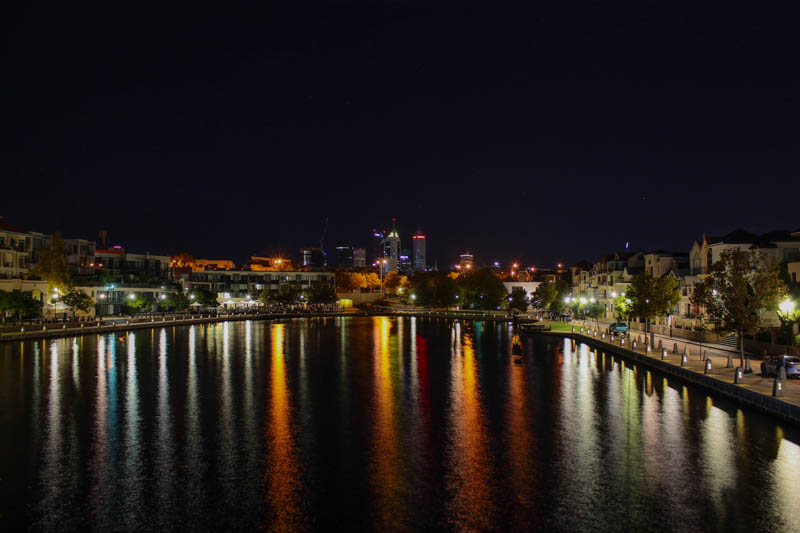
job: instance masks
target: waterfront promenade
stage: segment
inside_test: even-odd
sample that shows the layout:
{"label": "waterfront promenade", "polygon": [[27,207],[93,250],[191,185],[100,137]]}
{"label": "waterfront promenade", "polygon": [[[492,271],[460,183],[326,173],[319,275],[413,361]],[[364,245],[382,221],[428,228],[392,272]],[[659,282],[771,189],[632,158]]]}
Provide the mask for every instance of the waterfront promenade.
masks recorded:
{"label": "waterfront promenade", "polygon": [[[578,342],[583,342],[595,349],[621,355],[720,395],[736,402],[800,424],[800,383],[788,380],[782,383],[782,397],[773,397],[774,377],[760,375],[760,360],[752,360],[753,373],[743,375],[743,383],[734,384],[735,370],[740,363],[738,354],[717,347],[704,345],[701,352],[696,342],[674,339],[656,338],[656,347],[647,353],[643,335],[639,336],[635,332],[621,344],[619,336],[611,340],[610,335],[602,336],[603,328],[596,329],[594,325],[555,323],[552,330],[543,334],[570,338]],[[662,351],[657,347],[659,339],[667,353],[666,359],[662,361]],[[705,374],[705,357],[711,361],[711,373]],[[687,352],[687,362],[681,366],[683,352]],[[636,346],[632,346],[632,341],[637,341]],[[731,366],[727,365],[731,355]]]}

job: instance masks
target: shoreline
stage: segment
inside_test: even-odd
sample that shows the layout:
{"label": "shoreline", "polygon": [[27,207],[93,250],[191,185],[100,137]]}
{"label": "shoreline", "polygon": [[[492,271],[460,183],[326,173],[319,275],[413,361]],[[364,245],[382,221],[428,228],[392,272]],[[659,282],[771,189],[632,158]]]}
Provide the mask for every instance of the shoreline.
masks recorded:
{"label": "shoreline", "polygon": [[480,312],[436,311],[381,311],[356,313],[350,312],[306,313],[299,312],[285,313],[262,313],[201,316],[190,318],[166,317],[135,322],[128,320],[105,325],[72,327],[34,329],[18,333],[9,333],[0,335],[0,342],[14,342],[69,337],[104,333],[121,332],[161,327],[250,320],[274,320],[300,318],[325,318],[379,316],[411,316],[460,319],[503,321],[509,321],[509,317]]}
{"label": "shoreline", "polygon": [[[753,409],[791,423],[796,426],[800,426],[800,404],[785,397],[780,399],[755,388],[764,388],[764,381],[768,382],[770,390],[774,380],[770,378],[766,379],[755,373],[745,375],[743,385],[732,383],[733,369],[715,367],[712,374],[705,374],[692,368],[680,366],[674,362],[680,360],[682,354],[669,353],[670,360],[663,361],[659,358],[608,342],[595,337],[575,332],[544,331],[531,334],[571,339],[574,343],[583,343],[595,349],[616,355],[698,387],[711,396],[719,396],[738,405]],[[788,395],[789,389],[784,382],[784,389]],[[726,380],[729,373],[731,377],[730,381]],[[697,363],[696,358],[692,363]]]}

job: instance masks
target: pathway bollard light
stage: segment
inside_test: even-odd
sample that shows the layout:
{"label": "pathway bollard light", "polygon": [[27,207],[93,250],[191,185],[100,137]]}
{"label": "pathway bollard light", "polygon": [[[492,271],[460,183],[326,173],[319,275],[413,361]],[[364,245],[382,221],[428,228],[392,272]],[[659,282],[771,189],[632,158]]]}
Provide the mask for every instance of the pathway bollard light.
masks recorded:
{"label": "pathway bollard light", "polygon": [[603,339],[604,341],[605,337],[605,333],[601,333],[601,339]]}
{"label": "pathway bollard light", "polygon": [[663,348],[661,350],[661,360],[667,360],[667,350]]}
{"label": "pathway bollard light", "polygon": [[681,366],[684,367],[688,363],[688,359],[685,353],[684,353],[681,358]]}
{"label": "pathway bollard light", "polygon": [[782,382],[786,382],[787,378],[785,367],[781,366],[779,369],[778,373],[778,377]]}
{"label": "pathway bollard light", "polygon": [[572,334],[573,333],[575,333],[575,329],[573,326],[571,329]]}
{"label": "pathway bollard light", "polygon": [[708,358],[705,362],[704,374],[711,374],[712,372],[712,361]]}
{"label": "pathway bollard light", "polygon": [[783,386],[784,382],[779,378],[781,377],[776,377],[773,383],[773,390],[772,397],[780,397],[784,396],[784,388]]}
{"label": "pathway bollard light", "polygon": [[652,349],[649,343],[648,345],[647,343],[646,348],[646,353],[650,353]]}
{"label": "pathway bollard light", "polygon": [[686,344],[684,347],[683,355],[688,357],[690,355],[688,351],[688,347]]}
{"label": "pathway bollard light", "polygon": [[743,371],[741,367],[736,367],[735,371],[734,380],[734,384],[742,384],[743,382]]}

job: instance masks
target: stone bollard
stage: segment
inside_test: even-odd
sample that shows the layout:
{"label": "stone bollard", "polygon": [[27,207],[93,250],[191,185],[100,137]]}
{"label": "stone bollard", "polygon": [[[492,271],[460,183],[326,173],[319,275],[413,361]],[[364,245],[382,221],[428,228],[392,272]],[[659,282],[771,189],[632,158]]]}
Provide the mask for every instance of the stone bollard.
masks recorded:
{"label": "stone bollard", "polygon": [[784,382],[778,377],[776,377],[773,383],[773,390],[772,397],[780,397],[784,396],[783,386]]}
{"label": "stone bollard", "polygon": [[593,332],[593,335],[596,339],[597,335],[597,331],[596,328]]}
{"label": "stone bollard", "polygon": [[637,341],[635,340],[633,341],[632,342],[632,349],[635,351],[637,347]]}
{"label": "stone bollard", "polygon": [[604,341],[605,337],[605,333],[601,333],[601,339],[603,339]]}
{"label": "stone bollard", "polygon": [[662,350],[663,348],[662,340],[659,340],[658,347],[659,350]]}
{"label": "stone bollard", "polygon": [[711,374],[712,372],[712,362],[710,359],[706,359],[705,362],[704,374]]}
{"label": "stone bollard", "polygon": [[734,380],[734,384],[742,384],[743,382],[743,371],[741,367],[736,367],[735,371]]}
{"label": "stone bollard", "polygon": [[649,354],[652,350],[650,344],[646,344],[646,348],[645,352]]}
{"label": "stone bollard", "polygon": [[684,353],[681,358],[681,366],[684,367],[688,362],[688,358],[686,354]]}
{"label": "stone bollard", "polygon": [[667,350],[663,348],[661,350],[661,360],[667,360]]}
{"label": "stone bollard", "polygon": [[678,354],[679,353],[678,349],[678,345],[676,341],[674,344],[673,352],[674,354]]}
{"label": "stone bollard", "polygon": [[747,374],[753,373],[753,372],[749,358],[745,358],[745,366],[744,373]]}
{"label": "stone bollard", "polygon": [[573,326],[571,329],[572,334],[573,333],[575,333],[575,329]]}
{"label": "stone bollard", "polygon": [[727,361],[726,368],[730,368],[733,366],[732,355],[730,352],[728,355]]}
{"label": "stone bollard", "polygon": [[688,351],[688,347],[686,344],[684,347],[683,355],[688,357],[690,355]]}
{"label": "stone bollard", "polygon": [[625,344],[625,340],[624,338],[620,338],[620,346],[624,346]]}
{"label": "stone bollard", "polygon": [[787,379],[785,367],[781,366],[778,371],[778,377],[782,382],[786,382]]}

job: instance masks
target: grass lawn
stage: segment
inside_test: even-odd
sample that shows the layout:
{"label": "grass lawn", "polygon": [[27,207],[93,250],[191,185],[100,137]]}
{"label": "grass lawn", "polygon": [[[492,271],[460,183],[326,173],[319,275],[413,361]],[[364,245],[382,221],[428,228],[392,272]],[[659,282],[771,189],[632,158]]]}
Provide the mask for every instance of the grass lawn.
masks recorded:
{"label": "grass lawn", "polygon": [[573,326],[571,323],[557,322],[549,322],[552,331],[563,332],[571,332]]}

